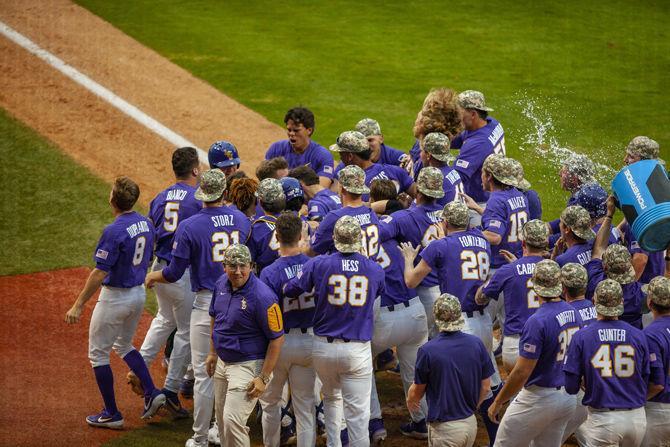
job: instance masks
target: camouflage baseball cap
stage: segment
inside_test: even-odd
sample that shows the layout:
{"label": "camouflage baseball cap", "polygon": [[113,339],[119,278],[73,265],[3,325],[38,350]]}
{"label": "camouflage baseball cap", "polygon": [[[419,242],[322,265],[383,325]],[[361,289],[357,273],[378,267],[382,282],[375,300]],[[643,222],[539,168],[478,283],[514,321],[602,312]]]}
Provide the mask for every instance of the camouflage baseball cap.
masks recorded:
{"label": "camouflage baseball cap", "polygon": [[572,174],[576,176],[582,184],[591,183],[595,181],[595,165],[592,160],[585,155],[581,154],[573,154],[564,161],[562,167]]}
{"label": "camouflage baseball cap", "polygon": [[517,160],[512,158],[508,158],[510,164],[513,170],[516,180],[516,184],[515,186],[521,190],[526,191],[531,189],[531,185],[529,181],[524,178],[524,169],[521,163]]}
{"label": "camouflage baseball cap", "polygon": [[666,307],[670,307],[670,278],[661,276],[657,276],[650,281],[645,290],[649,299],[654,303],[660,306]]}
{"label": "camouflage baseball cap", "polygon": [[613,317],[622,315],[624,310],[623,299],[623,294],[621,285],[617,282],[611,279],[605,279],[598,284],[595,290],[594,301],[595,306],[598,313],[604,316]]}
{"label": "camouflage baseball cap", "polygon": [[618,244],[613,244],[608,246],[603,254],[602,259],[607,278],[614,280],[623,285],[631,283],[635,280],[635,271],[632,264],[632,259],[630,253],[626,247]]}
{"label": "camouflage baseball cap", "polygon": [[605,216],[607,212],[607,202],[608,194],[598,183],[591,183],[582,186],[574,195],[575,203],[586,209],[592,219],[596,219]]}
{"label": "camouflage baseball cap", "polygon": [[382,135],[381,130],[379,123],[375,120],[371,118],[365,118],[356,123],[355,130],[367,137],[373,136]]}
{"label": "camouflage baseball cap", "polygon": [[226,188],[226,176],[220,169],[212,169],[203,172],[200,177],[200,183],[198,188],[195,193],[195,198],[204,202],[211,202],[215,201],[221,197]]}
{"label": "camouflage baseball cap", "polygon": [[548,298],[553,298],[558,297],[562,294],[561,270],[558,264],[552,260],[543,260],[536,264],[532,278],[534,291],[541,297]]}
{"label": "camouflage baseball cap", "polygon": [[369,150],[369,144],[366,137],[361,132],[355,131],[346,131],[341,133],[337,139],[336,144],[330,145],[330,150],[336,152],[341,152],[360,153]]}
{"label": "camouflage baseball cap", "polygon": [[441,198],[445,195],[443,187],[444,180],[444,176],[438,168],[432,167],[425,167],[419,171],[417,182],[417,189],[424,195],[435,198]]}
{"label": "camouflage baseball cap", "polygon": [[498,154],[491,154],[484,161],[482,169],[492,174],[495,179],[506,185],[517,186],[517,178],[515,174],[513,166],[505,156]]}
{"label": "camouflage baseball cap", "polygon": [[360,252],[362,248],[362,232],[360,223],[351,216],[343,216],[336,221],[333,233],[333,239],[335,247],[340,253],[351,253]]}
{"label": "camouflage baseball cap", "polygon": [[577,236],[582,239],[589,241],[595,238],[595,233],[591,227],[591,218],[588,212],[582,207],[578,205],[572,205],[565,208],[561,214],[560,219],[563,223],[566,226]]}
{"label": "camouflage baseball cap", "polygon": [[566,263],[561,269],[561,281],[564,286],[576,289],[584,289],[587,287],[588,279],[588,274],[585,268],[581,264],[575,263]]}
{"label": "camouflage baseball cap", "polygon": [[455,296],[445,293],[438,297],[433,306],[433,313],[436,326],[440,332],[450,332],[462,330],[464,326],[464,319],[462,315],[462,311],[460,301]]}
{"label": "camouflage baseball cap", "polygon": [[466,90],[458,95],[458,102],[461,107],[467,109],[473,109],[490,112],[494,110],[494,109],[487,107],[485,103],[485,97],[481,92],[472,90]]}
{"label": "camouflage baseball cap", "polygon": [[637,136],[630,141],[626,148],[626,152],[641,159],[658,159],[660,150],[658,142],[646,136]]}
{"label": "camouflage baseball cap", "polygon": [[466,205],[460,201],[452,201],[445,205],[442,211],[442,219],[451,225],[458,228],[465,228],[468,226],[469,218],[469,211]]}
{"label": "camouflage baseball cap", "polygon": [[447,135],[439,132],[431,132],[425,136],[421,143],[422,149],[436,159],[443,162],[450,163],[456,158],[450,154],[450,141]]}
{"label": "camouflage baseball cap", "polygon": [[223,262],[224,265],[245,265],[251,263],[251,255],[249,249],[246,245],[240,244],[233,244],[226,249],[224,253],[224,257]]}
{"label": "camouflage baseball cap", "polygon": [[274,178],[267,178],[261,181],[255,194],[263,203],[273,203],[282,199],[286,199],[281,182]]}
{"label": "camouflage baseball cap", "polygon": [[520,239],[530,246],[536,248],[547,248],[549,243],[549,230],[546,223],[543,221],[536,218],[525,223],[520,234]]}
{"label": "camouflage baseball cap", "polygon": [[341,170],[338,175],[338,180],[344,189],[349,192],[355,194],[366,194],[370,192],[369,188],[365,185],[365,172],[359,166],[353,165],[349,165]]}

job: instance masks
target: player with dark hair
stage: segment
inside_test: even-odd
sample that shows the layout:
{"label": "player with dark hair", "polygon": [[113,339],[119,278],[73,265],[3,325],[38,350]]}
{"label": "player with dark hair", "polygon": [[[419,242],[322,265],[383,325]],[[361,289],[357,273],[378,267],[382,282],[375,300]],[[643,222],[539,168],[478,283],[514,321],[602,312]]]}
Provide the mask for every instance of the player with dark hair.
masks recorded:
{"label": "player with dark hair", "polygon": [[330,189],[322,186],[319,182],[319,178],[314,170],[307,166],[300,166],[289,171],[289,176],[295,178],[299,181],[307,202],[308,218],[311,221],[318,222],[322,221],[326,214],[331,211],[338,209],[342,207],[342,202],[338,194]]}
{"label": "player with dark hair", "polygon": [[280,180],[286,199],[286,210],[292,211],[298,213],[302,210],[302,206],[305,204],[304,194],[299,181],[295,178],[287,176]]}

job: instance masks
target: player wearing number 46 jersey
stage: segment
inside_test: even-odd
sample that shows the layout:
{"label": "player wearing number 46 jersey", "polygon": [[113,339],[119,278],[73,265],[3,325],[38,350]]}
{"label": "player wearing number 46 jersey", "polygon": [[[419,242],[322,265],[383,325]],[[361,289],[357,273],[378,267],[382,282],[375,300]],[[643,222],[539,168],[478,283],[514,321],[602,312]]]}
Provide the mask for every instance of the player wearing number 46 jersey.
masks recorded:
{"label": "player wearing number 46 jersey", "polygon": [[375,309],[380,305],[377,299],[384,290],[384,271],[375,261],[360,253],[363,247],[361,226],[353,216],[343,216],[337,222],[332,236],[337,252],[330,255],[319,256],[306,263],[300,276],[289,281],[284,289],[285,296],[297,298],[302,294],[314,290],[316,305],[314,319],[314,331],[315,337],[312,354],[315,369],[323,384],[325,420],[329,447],[340,446],[340,424],[344,413],[351,446],[369,446],[368,423],[370,416],[370,390],[372,370],[372,360],[370,342],[372,338]]}
{"label": "player wearing number 46 jersey", "polygon": [[151,272],[146,279],[146,285],[150,287],[157,283],[176,282],[190,267],[191,289],[196,295],[194,301],[190,324],[190,342],[195,379],[194,390],[193,438],[188,440],[187,447],[207,445],[207,435],[211,419],[214,393],[212,382],[206,371],[205,361],[209,351],[211,334],[210,325],[209,306],[216,281],[224,273],[223,262],[225,249],[230,245],[246,241],[250,231],[250,222],[240,211],[223,205],[223,196],[226,186],[226,178],[222,171],[216,169],[203,172],[200,185],[195,194],[195,198],[204,202],[204,208],[198,213],[183,221],[177,230],[170,264],[164,270]]}

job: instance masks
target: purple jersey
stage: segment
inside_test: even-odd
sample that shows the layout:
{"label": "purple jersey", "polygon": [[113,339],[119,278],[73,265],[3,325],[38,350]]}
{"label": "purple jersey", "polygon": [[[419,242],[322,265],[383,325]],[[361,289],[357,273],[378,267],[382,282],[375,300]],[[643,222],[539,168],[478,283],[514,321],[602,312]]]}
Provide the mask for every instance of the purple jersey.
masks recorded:
{"label": "purple jersey", "polygon": [[[646,296],[642,290],[642,286],[639,282],[635,281],[628,284],[622,284],[624,307],[624,312],[619,318],[637,328],[642,330],[642,306],[646,299]],[[586,293],[586,298],[592,300],[597,286],[606,276],[604,272],[602,260],[598,259],[592,259],[585,267],[588,274],[588,281]]]}
{"label": "purple jersey", "polygon": [[437,203],[443,206],[459,198],[458,194],[464,192],[462,181],[458,171],[445,164],[445,165],[439,168],[443,175],[444,176],[443,187],[445,194],[441,199],[437,199]]}
{"label": "purple jersey", "polygon": [[400,150],[386,145],[383,142],[381,145],[380,156],[379,160],[376,162],[389,165],[399,166],[405,154],[404,152]]}
{"label": "purple jersey", "polygon": [[515,335],[521,333],[528,318],[534,314],[540,306],[540,302],[533,288],[532,276],[537,263],[545,258],[538,256],[524,256],[509,264],[504,265],[494,272],[492,277],[488,284],[484,287],[483,292],[489,299],[497,299],[503,293],[505,312],[504,335]]}
{"label": "purple jersey", "polygon": [[347,216],[353,216],[360,224],[363,231],[363,246],[365,251],[370,258],[376,259],[379,251],[379,221],[376,215],[369,207],[363,205],[358,207],[345,207],[332,211],[326,215],[316,231],[310,239],[311,249],[317,253],[322,254],[336,251],[334,245],[332,238],[335,224],[340,217]]}
{"label": "purple jersey", "polygon": [[617,320],[591,322],[589,326],[582,329],[573,336],[563,371],[584,378],[585,392],[582,404],[597,409],[626,409],[643,407],[646,401],[647,381],[649,374],[649,354],[646,338],[642,332],[625,322]]}
{"label": "purple jersey", "polygon": [[386,286],[381,296],[381,306],[385,307],[406,302],[417,296],[415,289],[408,288],[404,279],[404,259],[399,249],[397,240],[392,239],[382,243],[378,254],[377,261],[384,270]]}
{"label": "purple jersey", "polygon": [[581,299],[568,303],[577,310],[584,325],[587,326],[593,322],[597,319],[597,313],[594,305],[592,301],[587,299]]}
{"label": "purple jersey", "polygon": [[257,272],[261,272],[264,268],[274,262],[278,257],[279,244],[276,237],[275,227],[277,216],[265,215],[254,221],[251,227],[251,233],[246,243],[250,251],[252,259],[256,264],[256,268]]}
{"label": "purple jersey", "polygon": [[663,276],[665,271],[665,261],[663,251],[655,252],[648,252],[642,249],[637,241],[634,237],[629,225],[626,223],[623,228],[626,245],[632,256],[638,253],[645,254],[649,257],[648,258],[645,268],[639,279],[640,283],[647,284],[656,276]]}
{"label": "purple jersey", "polygon": [[[386,165],[377,163],[373,163],[372,165],[365,169],[365,183],[369,188],[373,181],[378,179],[385,180],[391,180],[395,185],[398,193],[407,191],[413,185],[413,180],[405,170],[397,166],[391,165]],[[362,201],[369,201],[369,194],[362,194]]]}
{"label": "purple jersey", "polygon": [[561,267],[568,263],[577,263],[584,266],[591,260],[592,248],[592,241],[575,244],[568,248],[561,254],[556,257],[555,260]]}
{"label": "purple jersey", "polygon": [[[619,231],[616,227],[612,226],[611,229],[608,241],[608,245],[617,244],[622,244],[623,240],[622,239],[621,233]],[[597,234],[602,224],[597,224],[592,227],[593,231]]]}
{"label": "purple jersey", "polygon": [[326,188],[316,193],[312,199],[307,203],[308,215],[308,219],[321,222],[325,216],[331,211],[342,208],[342,204],[341,199],[338,194],[331,190]]}
{"label": "purple jersey", "polygon": [[159,258],[169,262],[171,259],[171,254],[175,232],[179,223],[200,211],[202,207],[202,203],[194,198],[196,187],[194,187],[182,182],[178,182],[159,193],[151,202],[148,217],[153,222],[155,229],[155,236],[156,242],[155,255]]}
{"label": "purple jersey", "polygon": [[658,317],[647,327],[643,331],[647,339],[649,351],[650,363],[650,374],[649,381],[655,384],[664,386],[664,390],[649,400],[656,402],[660,402],[670,404],[670,316],[667,315]]}
{"label": "purple jersey", "polygon": [[437,273],[441,293],[449,293],[459,298],[463,312],[481,311],[485,307],[476,304],[474,299],[477,290],[488,275],[490,267],[490,256],[491,250],[490,245],[479,229],[472,229],[449,234],[444,238],[432,242],[418,255]]}
{"label": "purple jersey", "polygon": [[537,311],[529,318],[525,324],[519,340],[519,355],[524,358],[537,360],[536,366],[525,384],[526,387],[533,385],[550,388],[565,386],[565,380],[562,368],[572,337],[583,326],[582,321],[577,311],[569,304],[563,301],[544,302]]}
{"label": "purple jersey", "polygon": [[507,263],[503,257],[498,252],[504,249],[520,257],[522,252],[521,241],[519,237],[524,224],[528,221],[528,210],[525,197],[522,192],[514,188],[496,191],[491,193],[482,217],[482,229],[495,233],[501,236],[501,243],[492,247],[492,267],[497,268]]}
{"label": "purple jersey", "polygon": [[538,194],[535,190],[531,189],[523,192],[526,198],[528,206],[528,210],[529,220],[539,219],[540,221],[542,218],[542,206],[540,198]]}
{"label": "purple jersey", "polygon": [[377,262],[359,253],[347,254],[336,252],[330,255],[322,255],[311,259],[304,264],[302,274],[288,282],[285,288],[285,296],[298,297],[303,293],[314,291],[316,306],[314,320],[314,333],[319,336],[336,338],[345,340],[368,341],[372,340],[374,320],[374,300],[384,292],[384,272]]}
{"label": "purple jersey", "polygon": [[223,256],[226,248],[235,243],[244,243],[247,239],[250,232],[251,224],[246,216],[239,211],[226,206],[204,208],[198,213],[182,222],[177,229],[172,256],[188,262],[190,269],[191,287],[194,292],[205,289],[214,291],[215,283],[223,273]]}
{"label": "purple jersey", "polygon": [[490,193],[484,191],[481,180],[481,171],[485,158],[494,153],[505,155],[505,148],[504,131],[500,123],[493,118],[488,117],[486,126],[473,131],[465,130],[455,137],[451,144],[451,148],[459,148],[460,152],[453,166],[459,171],[463,181],[465,192],[477,202],[487,202]]}
{"label": "purple jersey", "polygon": [[419,140],[417,139],[414,143],[412,147],[409,152],[410,156],[411,157],[414,164],[415,170],[415,172],[418,172],[417,165],[417,163],[421,164],[420,155],[421,149]]}
{"label": "purple jersey", "polygon": [[443,422],[467,418],[475,413],[479,399],[482,381],[492,376],[495,371],[489,354],[481,340],[475,336],[458,331],[453,332],[441,332],[418,349],[414,379],[414,383],[426,385],[426,398],[428,406],[427,422]]}
{"label": "purple jersey", "polygon": [[303,153],[296,153],[288,140],[281,140],[272,144],[268,149],[265,155],[265,159],[270,159],[281,156],[286,159],[290,169],[305,165],[311,168],[321,177],[333,178],[333,172],[334,162],[332,154],[325,148],[313,141],[310,142],[307,148]]}
{"label": "purple jersey", "polygon": [[219,357],[225,362],[235,363],[265,358],[269,341],[278,338],[284,334],[281,311],[277,302],[277,296],[270,288],[251,273],[245,285],[234,291],[226,275],[221,276],[216,283],[210,304],[209,314],[214,320],[212,335],[213,344]]}
{"label": "purple jersey", "polygon": [[143,284],[152,255],[153,250],[155,229],[150,220],[135,211],[120,214],[110,225],[106,226],[96,247],[94,258],[96,268],[108,273],[102,284],[106,286],[122,288],[131,288]]}
{"label": "purple jersey", "polygon": [[290,298],[285,296],[283,292],[284,285],[291,279],[300,275],[304,265],[310,258],[302,253],[294,256],[282,257],[279,258],[263,270],[260,275],[260,279],[272,289],[275,294],[279,297],[279,302],[283,315],[285,329],[302,328],[308,328],[312,327],[315,307],[314,297],[312,291],[302,293],[296,298]]}
{"label": "purple jersey", "polygon": [[[389,239],[394,239],[399,242],[409,242],[415,247],[420,246],[423,248],[427,247],[430,242],[444,237],[444,233],[439,215],[443,207],[434,203],[429,205],[419,205],[413,204],[407,209],[398,211],[389,216],[385,216],[380,222],[380,240],[383,242]],[[431,287],[438,284],[437,273],[432,271],[421,281],[420,286],[425,287]],[[420,257],[414,260],[416,266],[420,261]]]}

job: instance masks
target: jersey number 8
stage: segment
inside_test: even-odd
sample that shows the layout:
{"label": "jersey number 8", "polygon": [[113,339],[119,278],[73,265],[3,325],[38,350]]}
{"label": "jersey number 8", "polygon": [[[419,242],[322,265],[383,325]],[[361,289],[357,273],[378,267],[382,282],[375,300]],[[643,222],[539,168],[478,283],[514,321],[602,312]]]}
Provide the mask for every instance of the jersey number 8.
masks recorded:
{"label": "jersey number 8", "polygon": [[361,275],[354,275],[350,278],[340,274],[332,275],[328,278],[328,285],[332,287],[332,293],[329,293],[328,298],[329,303],[336,306],[342,306],[348,302],[352,306],[359,307],[365,305],[368,289],[368,277]]}
{"label": "jersey number 8", "polygon": [[137,238],[135,245],[135,248],[133,256],[132,262],[134,266],[140,265],[143,259],[145,249],[146,245],[146,239],[143,235]]}

